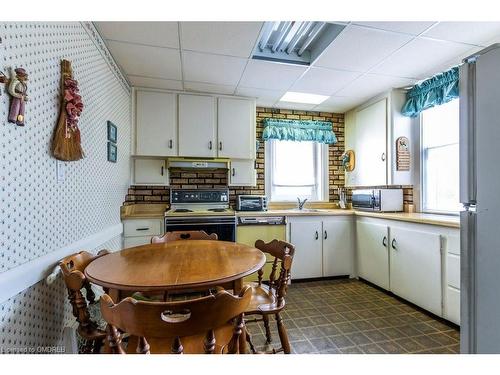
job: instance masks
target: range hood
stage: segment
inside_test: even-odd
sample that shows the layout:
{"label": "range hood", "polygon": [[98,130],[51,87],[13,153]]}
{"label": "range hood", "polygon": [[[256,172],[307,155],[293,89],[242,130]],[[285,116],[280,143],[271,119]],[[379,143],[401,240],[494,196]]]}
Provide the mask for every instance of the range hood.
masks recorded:
{"label": "range hood", "polygon": [[169,158],[167,161],[167,169],[191,169],[202,170],[229,169],[229,159],[209,158],[205,159],[199,158]]}

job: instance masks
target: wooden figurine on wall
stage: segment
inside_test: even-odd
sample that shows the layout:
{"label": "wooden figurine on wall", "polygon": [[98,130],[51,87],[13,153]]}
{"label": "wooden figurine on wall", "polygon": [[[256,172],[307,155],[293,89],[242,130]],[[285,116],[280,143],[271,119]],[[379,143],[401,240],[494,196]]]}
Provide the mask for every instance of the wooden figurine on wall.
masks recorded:
{"label": "wooden figurine on wall", "polygon": [[25,104],[28,100],[27,91],[27,86],[28,76],[24,68],[16,68],[11,74],[12,79],[8,79],[1,71],[0,78],[0,83],[5,83],[7,86],[7,92],[11,95],[11,100],[8,118],[8,122],[13,123],[19,126],[24,126],[25,112]]}
{"label": "wooden figurine on wall", "polygon": [[84,153],[81,144],[80,131],[78,125],[79,118],[83,109],[83,104],[82,99],[79,93],[78,82],[73,79],[73,74],[70,61],[66,60],[61,60],[61,105],[59,118],[56,127],[52,142],[52,154],[56,159],[64,161],[76,161],[84,158]]}

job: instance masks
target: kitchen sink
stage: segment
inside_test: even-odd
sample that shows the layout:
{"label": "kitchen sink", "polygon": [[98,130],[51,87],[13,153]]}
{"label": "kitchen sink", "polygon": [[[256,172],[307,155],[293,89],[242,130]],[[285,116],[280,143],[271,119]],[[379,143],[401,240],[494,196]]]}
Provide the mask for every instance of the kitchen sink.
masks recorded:
{"label": "kitchen sink", "polygon": [[306,213],[311,212],[322,212],[326,211],[325,209],[321,209],[305,208],[301,209],[295,208],[291,209],[286,209],[282,211],[291,212],[302,212]]}

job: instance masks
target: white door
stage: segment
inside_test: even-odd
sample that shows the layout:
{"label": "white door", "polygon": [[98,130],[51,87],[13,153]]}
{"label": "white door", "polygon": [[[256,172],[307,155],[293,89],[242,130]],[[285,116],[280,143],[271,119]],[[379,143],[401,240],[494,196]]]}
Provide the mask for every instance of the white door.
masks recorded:
{"label": "white door", "polygon": [[253,159],[255,156],[255,142],[256,138],[255,127],[255,101],[244,99],[218,98],[218,156],[223,157],[241,159]]}
{"label": "white door", "polygon": [[395,294],[437,315],[442,316],[442,286],[441,253],[440,235],[419,230],[390,226],[390,271],[391,275],[390,290]]}
{"label": "white door", "polygon": [[215,97],[196,95],[188,95],[180,94],[179,99],[179,156],[184,157],[214,157],[217,155],[216,132],[215,101]]}
{"label": "white door", "polygon": [[134,185],[169,185],[169,180],[168,171],[165,165],[165,160],[159,159],[134,159]]}
{"label": "white door", "polygon": [[355,143],[355,154],[356,158],[355,163],[355,168],[357,169],[355,184],[359,186],[370,186],[383,185],[387,184],[387,129],[387,99],[383,99],[359,111],[355,115],[356,124],[355,131],[356,138]]}
{"label": "white door", "polygon": [[231,160],[229,175],[230,186],[256,186],[256,179],[255,160]]}
{"label": "white door", "polygon": [[357,246],[357,258],[358,272],[360,277],[377,285],[389,291],[389,276],[388,229],[387,225],[383,225],[360,221],[358,220],[356,224]]}
{"label": "white door", "polygon": [[291,274],[292,279],[302,279],[322,277],[322,235],[321,237],[322,227],[321,220],[317,218],[305,219],[296,219],[290,218],[290,241],[295,247],[295,251]]}
{"label": "white door", "polygon": [[353,233],[353,217],[332,217],[323,219],[323,277],[336,276],[351,275],[353,272],[354,248]]}
{"label": "white door", "polygon": [[147,91],[137,91],[136,96],[136,154],[148,156],[177,156],[177,110],[176,95],[172,93],[168,93]]}

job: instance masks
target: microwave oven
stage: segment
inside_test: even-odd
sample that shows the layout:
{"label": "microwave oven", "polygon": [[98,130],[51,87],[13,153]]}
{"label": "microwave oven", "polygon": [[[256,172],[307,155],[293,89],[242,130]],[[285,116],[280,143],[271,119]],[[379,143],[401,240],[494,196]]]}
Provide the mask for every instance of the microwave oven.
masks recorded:
{"label": "microwave oven", "polygon": [[267,197],[263,195],[238,195],[236,202],[236,211],[267,211]]}
{"label": "microwave oven", "polygon": [[352,195],[352,206],[354,209],[371,211],[382,212],[399,212],[403,211],[403,189],[389,188],[384,189],[365,189],[353,190]]}

